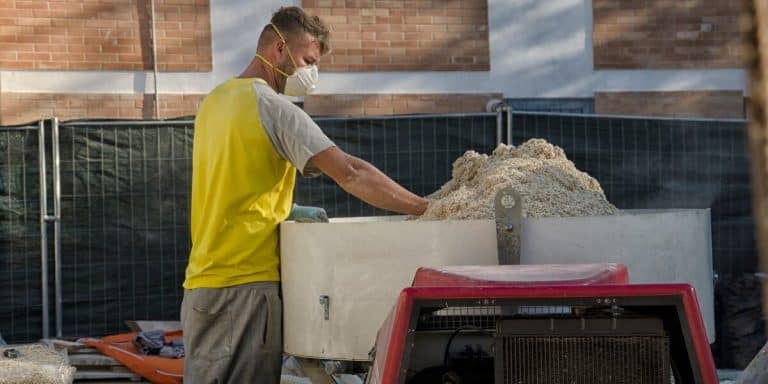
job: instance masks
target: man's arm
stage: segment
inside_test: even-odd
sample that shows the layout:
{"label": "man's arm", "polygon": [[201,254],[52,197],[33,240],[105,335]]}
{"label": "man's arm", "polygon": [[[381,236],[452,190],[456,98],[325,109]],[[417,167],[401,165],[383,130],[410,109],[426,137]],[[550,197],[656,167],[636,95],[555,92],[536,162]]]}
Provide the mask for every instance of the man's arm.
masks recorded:
{"label": "man's arm", "polygon": [[379,208],[403,214],[420,215],[424,213],[428,204],[427,200],[410,192],[398,184],[368,162],[348,154],[336,147],[331,147],[310,158],[309,162],[315,167],[330,177],[344,190],[367,203]]}

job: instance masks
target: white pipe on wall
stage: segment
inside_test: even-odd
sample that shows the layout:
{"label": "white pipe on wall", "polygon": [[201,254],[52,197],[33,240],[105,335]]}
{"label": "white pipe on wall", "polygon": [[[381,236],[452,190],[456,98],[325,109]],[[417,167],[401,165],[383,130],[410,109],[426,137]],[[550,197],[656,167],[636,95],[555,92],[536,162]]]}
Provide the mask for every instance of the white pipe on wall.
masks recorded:
{"label": "white pipe on wall", "polygon": [[155,0],[151,0],[151,23],[153,62],[154,99],[155,109],[155,118],[160,120],[160,103],[159,99],[158,78],[158,68],[157,51],[156,28]]}

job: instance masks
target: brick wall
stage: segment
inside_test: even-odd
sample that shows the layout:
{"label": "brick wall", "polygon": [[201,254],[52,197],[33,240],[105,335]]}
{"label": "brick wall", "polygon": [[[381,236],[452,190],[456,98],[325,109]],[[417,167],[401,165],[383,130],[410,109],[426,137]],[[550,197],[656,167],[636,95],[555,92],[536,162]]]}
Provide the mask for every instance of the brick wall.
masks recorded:
{"label": "brick wall", "polygon": [[[91,94],[9,93],[0,93],[0,125],[19,124],[55,116],[63,120],[91,118],[153,119],[155,114],[153,94]],[[677,92],[595,92],[595,113],[602,114],[648,116],[726,118],[745,118],[745,99],[741,91],[681,91]],[[502,98],[501,94],[420,94],[312,95],[305,99],[304,109],[312,116],[373,116],[430,113],[463,113],[484,112],[486,104],[492,98]],[[194,115],[205,94],[165,95],[160,94],[161,119]]]}
{"label": "brick wall", "polygon": [[738,21],[741,8],[739,0],[651,0],[639,1],[617,0],[592,0],[594,27],[593,31],[594,67],[601,69],[664,68],[734,68],[743,67],[740,55],[740,35]]}
{"label": "brick wall", "polygon": [[658,92],[595,92],[595,112],[599,114],[682,117],[721,118],[745,118],[745,109],[743,91],[692,91]]}
{"label": "brick wall", "polygon": [[[150,94],[73,94],[33,93],[6,93],[0,94],[0,125],[8,125],[21,124],[55,116],[64,121],[73,119],[92,118],[153,119],[155,116],[154,95]],[[206,95],[198,94],[174,95],[164,95],[160,94],[160,118],[170,118],[195,114],[199,104]]]}
{"label": "brick wall", "polygon": [[[12,125],[26,123],[56,116],[61,120],[105,118],[114,119],[155,119],[154,98],[153,94],[69,94],[47,93],[5,93],[0,94],[0,125]],[[354,95],[350,94],[316,95],[305,97],[304,109],[312,116],[372,116],[435,113],[464,113],[485,112],[485,106],[490,99],[502,99],[502,94],[485,93],[481,94],[376,94]],[[205,94],[170,95],[160,94],[160,114],[162,119],[194,115]]]}
{"label": "brick wall", "polygon": [[502,94],[484,94],[345,94],[312,95],[305,98],[304,108],[307,113],[314,116],[372,116],[433,113],[460,113],[485,112],[485,108],[488,101],[493,98],[502,99]]}
{"label": "brick wall", "polygon": [[[152,70],[151,12],[150,2],[146,0],[77,0],[61,1],[25,0],[0,0],[0,69],[102,70]],[[209,0],[156,0],[156,32],[159,69],[163,71],[212,71]]]}
{"label": "brick wall", "polygon": [[397,1],[371,0],[303,0],[302,5],[308,12],[319,16],[330,26],[333,52],[322,61],[321,69],[328,71],[490,71],[487,0],[401,0]]}

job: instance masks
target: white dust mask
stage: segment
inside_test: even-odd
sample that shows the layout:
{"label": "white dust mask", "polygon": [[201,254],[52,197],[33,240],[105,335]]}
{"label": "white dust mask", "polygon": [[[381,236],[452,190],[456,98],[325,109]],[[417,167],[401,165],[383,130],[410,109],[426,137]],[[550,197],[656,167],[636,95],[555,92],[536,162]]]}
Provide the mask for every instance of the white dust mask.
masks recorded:
{"label": "white dust mask", "polygon": [[296,69],[293,74],[287,77],[284,94],[290,96],[305,96],[312,93],[316,89],[319,77],[317,65],[310,65],[302,67]]}

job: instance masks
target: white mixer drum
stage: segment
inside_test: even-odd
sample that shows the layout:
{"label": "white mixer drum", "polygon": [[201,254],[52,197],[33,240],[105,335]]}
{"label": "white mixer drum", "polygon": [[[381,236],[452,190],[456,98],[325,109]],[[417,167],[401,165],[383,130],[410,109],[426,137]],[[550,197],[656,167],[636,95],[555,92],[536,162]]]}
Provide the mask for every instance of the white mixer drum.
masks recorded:
{"label": "white mixer drum", "polygon": [[281,274],[284,309],[284,351],[289,354],[303,357],[344,360],[368,360],[368,353],[373,346],[378,329],[388,314],[401,290],[409,286],[418,267],[434,267],[458,265],[498,265],[495,225],[492,220],[460,221],[405,221],[404,217],[366,217],[358,218],[332,219],[329,224],[286,222],[281,224]]}

